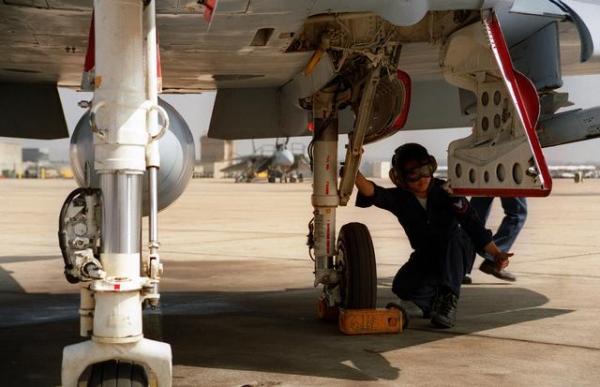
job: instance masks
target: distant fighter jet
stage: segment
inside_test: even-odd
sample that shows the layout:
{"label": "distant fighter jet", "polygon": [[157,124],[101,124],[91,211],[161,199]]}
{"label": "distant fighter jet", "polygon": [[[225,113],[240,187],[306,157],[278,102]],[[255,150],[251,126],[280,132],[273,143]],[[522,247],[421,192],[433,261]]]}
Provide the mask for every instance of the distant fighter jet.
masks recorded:
{"label": "distant fighter jet", "polygon": [[261,173],[266,172],[268,182],[273,183],[278,179],[282,182],[302,182],[304,174],[310,167],[310,162],[303,152],[299,153],[293,153],[287,146],[290,138],[286,138],[281,144],[277,138],[272,155],[264,155],[264,149],[256,149],[253,141],[253,154],[236,158],[236,163],[220,170],[227,174],[234,174],[236,182],[251,182]]}
{"label": "distant fighter jet", "polygon": [[598,168],[594,165],[556,165],[554,166],[549,166],[550,173],[553,178],[568,178],[573,179],[575,183],[583,182],[584,178],[598,178]]}

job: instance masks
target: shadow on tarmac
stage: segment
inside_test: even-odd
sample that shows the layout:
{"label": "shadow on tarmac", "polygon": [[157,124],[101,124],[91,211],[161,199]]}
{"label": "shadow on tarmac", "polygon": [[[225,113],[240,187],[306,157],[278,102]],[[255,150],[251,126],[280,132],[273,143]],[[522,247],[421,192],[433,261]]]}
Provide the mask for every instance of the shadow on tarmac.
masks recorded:
{"label": "shadow on tarmac", "polygon": [[[543,295],[514,285],[497,287],[465,286],[460,301],[457,327],[443,332],[430,327],[427,320],[412,320],[408,330],[398,335],[346,336],[338,331],[336,324],[322,322],[315,319],[315,303],[317,290],[309,288],[264,292],[162,292],[162,306],[160,312],[145,312],[146,337],[167,341],[172,345],[174,366],[183,366],[255,371],[334,378],[350,381],[395,380],[402,373],[401,364],[390,365],[382,353],[452,337],[565,314],[571,310],[543,308],[549,299]],[[59,385],[62,347],[80,341],[77,313],[79,298],[77,294],[28,294],[0,267],[0,344],[0,369],[3,386]],[[395,299],[389,288],[384,285],[379,288],[378,302],[381,306]],[[204,263],[185,262],[191,271],[201,271]],[[390,279],[380,279],[380,284],[389,283]],[[173,383],[177,386],[177,369]]]}

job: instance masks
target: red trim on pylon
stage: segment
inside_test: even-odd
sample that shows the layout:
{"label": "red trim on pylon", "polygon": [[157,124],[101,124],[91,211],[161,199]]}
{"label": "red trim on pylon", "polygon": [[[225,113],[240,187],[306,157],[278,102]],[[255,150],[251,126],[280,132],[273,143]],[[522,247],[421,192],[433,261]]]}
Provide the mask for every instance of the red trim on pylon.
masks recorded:
{"label": "red trim on pylon", "polygon": [[204,15],[203,13],[204,19],[208,22],[210,22],[212,18],[214,11],[216,7],[216,0],[206,0],[204,3]]}
{"label": "red trim on pylon", "polygon": [[158,30],[156,30],[156,49],[157,77],[157,92],[160,93],[162,92],[162,70],[161,65],[160,50],[159,39]]}
{"label": "red trim on pylon", "polygon": [[507,44],[504,38],[500,24],[495,14],[491,13],[484,18],[483,22],[490,41],[492,51],[496,59],[504,81],[523,126],[538,169],[541,175],[542,188],[538,190],[529,188],[525,189],[474,189],[466,188],[453,190],[458,194],[466,195],[499,196],[548,196],[552,188],[552,180],[537,135],[536,129],[540,113],[540,103],[536,88],[528,78],[514,69]]}
{"label": "red trim on pylon", "polygon": [[403,128],[406,123],[408,116],[410,108],[411,98],[411,85],[412,85],[410,77],[407,73],[397,69],[397,77],[404,87],[404,96],[403,105],[400,113],[394,122],[392,126],[393,129],[399,129]]}
{"label": "red trim on pylon", "polygon": [[94,91],[95,64],[95,32],[94,13],[92,13],[92,17],[88,34],[88,43],[85,58],[80,86],[82,91]]}
{"label": "red trim on pylon", "polygon": [[466,196],[473,196],[506,197],[545,197],[549,195],[551,191],[544,189],[515,189],[511,188],[507,189],[493,189],[471,188],[452,188],[453,195]]}
{"label": "red trim on pylon", "polygon": [[93,70],[95,66],[95,36],[94,17],[94,13],[92,13],[92,17],[88,37],[88,43],[85,60],[84,67],[84,72],[89,72]]}

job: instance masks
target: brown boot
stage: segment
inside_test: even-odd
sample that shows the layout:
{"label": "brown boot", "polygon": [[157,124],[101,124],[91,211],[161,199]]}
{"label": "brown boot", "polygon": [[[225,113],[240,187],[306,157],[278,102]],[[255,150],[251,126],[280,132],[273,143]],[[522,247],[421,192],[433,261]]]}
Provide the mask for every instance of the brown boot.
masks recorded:
{"label": "brown boot", "polygon": [[484,262],[480,265],[479,270],[485,273],[493,276],[499,279],[512,282],[516,281],[516,276],[506,270],[500,270],[496,267],[495,263],[488,260],[484,260]]}

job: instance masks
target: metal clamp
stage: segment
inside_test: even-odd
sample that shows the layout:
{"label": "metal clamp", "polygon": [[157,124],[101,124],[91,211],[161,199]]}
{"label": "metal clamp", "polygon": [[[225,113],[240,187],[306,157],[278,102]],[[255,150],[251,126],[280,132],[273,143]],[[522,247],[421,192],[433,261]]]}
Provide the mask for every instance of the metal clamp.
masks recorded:
{"label": "metal clamp", "polygon": [[156,111],[162,120],[162,124],[159,131],[155,134],[150,133],[151,138],[152,142],[157,140],[164,136],[170,124],[170,120],[168,114],[165,109],[157,104],[152,103],[150,100],[148,100],[141,106],[146,109],[148,113],[153,112],[151,111]]}
{"label": "metal clamp", "polygon": [[100,101],[97,103],[93,103],[93,105],[90,111],[89,121],[92,132],[102,139],[106,138],[106,131],[98,128],[97,124],[96,123],[96,116],[101,107],[105,106],[105,101]]}

